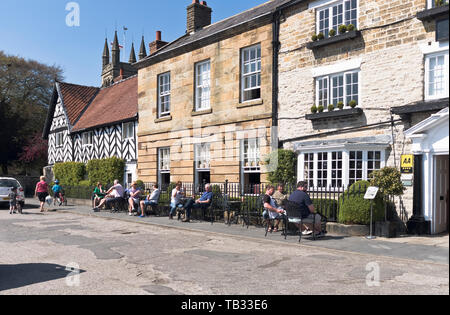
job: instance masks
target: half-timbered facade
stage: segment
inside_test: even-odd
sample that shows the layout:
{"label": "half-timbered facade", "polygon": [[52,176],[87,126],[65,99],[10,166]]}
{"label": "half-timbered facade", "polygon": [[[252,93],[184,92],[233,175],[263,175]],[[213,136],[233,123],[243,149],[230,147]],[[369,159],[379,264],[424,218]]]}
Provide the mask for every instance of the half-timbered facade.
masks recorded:
{"label": "half-timbered facade", "polygon": [[[137,76],[130,71],[131,63],[136,61],[132,50],[129,63],[114,63],[117,58],[113,57],[113,62],[109,64],[109,51],[106,44],[103,56],[103,69],[102,78],[103,84],[102,88],[84,86],[59,82],[55,83],[54,93],[49,108],[48,116],[44,131],[44,139],[48,139],[49,144],[48,155],[49,169],[57,163],[68,162],[79,162],[86,163],[91,160],[115,157],[122,159],[127,163],[124,172],[124,181],[127,185],[132,181],[137,179],[136,173],[137,165],[137,143],[136,132],[138,125]],[[120,75],[116,77],[116,72],[111,70],[108,77],[108,68],[117,69]],[[116,34],[113,46],[118,46]],[[127,65],[126,72],[120,67]],[[113,56],[118,52],[113,48]]]}

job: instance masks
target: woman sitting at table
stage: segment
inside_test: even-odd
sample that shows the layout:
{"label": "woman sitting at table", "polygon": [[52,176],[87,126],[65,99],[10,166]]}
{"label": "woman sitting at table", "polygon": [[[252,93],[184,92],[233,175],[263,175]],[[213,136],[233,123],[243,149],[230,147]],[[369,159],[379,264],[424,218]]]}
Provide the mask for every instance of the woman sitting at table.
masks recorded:
{"label": "woman sitting at table", "polygon": [[98,183],[93,193],[93,208],[95,208],[97,207],[97,203],[99,203],[104,199],[106,195],[104,189],[103,191],[103,186],[101,182],[98,182]]}

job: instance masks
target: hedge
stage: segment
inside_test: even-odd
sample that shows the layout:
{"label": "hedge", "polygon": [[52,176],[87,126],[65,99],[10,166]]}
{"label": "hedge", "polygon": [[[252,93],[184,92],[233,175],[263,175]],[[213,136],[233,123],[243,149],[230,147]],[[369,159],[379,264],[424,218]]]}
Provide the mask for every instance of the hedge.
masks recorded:
{"label": "hedge", "polygon": [[[371,201],[364,199],[365,192],[370,185],[368,181],[359,181],[349,187],[349,188],[340,199],[339,223],[348,224],[370,225],[371,217]],[[373,222],[384,220],[384,203],[383,199],[379,194],[373,202]]]}
{"label": "hedge", "polygon": [[79,186],[80,182],[84,180],[85,172],[86,172],[85,163],[67,162],[65,163],[59,163],[55,164],[54,169],[54,174],[56,179],[58,179],[63,186]]}
{"label": "hedge", "polygon": [[124,177],[125,161],[118,158],[114,157],[109,159],[97,160],[93,160],[89,161],[86,168],[90,185],[95,186],[98,182],[107,183],[113,183],[115,179],[120,181],[118,182],[122,182]]}

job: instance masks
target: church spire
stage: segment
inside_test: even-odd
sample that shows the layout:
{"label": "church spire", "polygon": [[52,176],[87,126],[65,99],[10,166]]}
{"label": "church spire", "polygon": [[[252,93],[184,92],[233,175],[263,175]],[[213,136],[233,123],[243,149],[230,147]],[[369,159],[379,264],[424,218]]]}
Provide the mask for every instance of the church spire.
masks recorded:
{"label": "church spire", "polygon": [[145,58],[146,56],[147,58],[147,54],[145,46],[144,36],[142,36],[141,47],[140,46],[139,60],[141,60]]}
{"label": "church spire", "polygon": [[114,42],[113,41],[112,54],[112,61],[113,65],[119,65],[120,63],[120,48],[118,39],[117,35],[117,31],[115,31]]}
{"label": "church spire", "polygon": [[103,60],[103,67],[107,66],[109,64],[110,60],[110,55],[109,51],[108,42],[107,38],[105,38],[105,44],[102,58]]}
{"label": "church spire", "polygon": [[132,64],[137,62],[136,57],[134,46],[134,43],[132,43],[132,45],[129,59],[129,63]]}

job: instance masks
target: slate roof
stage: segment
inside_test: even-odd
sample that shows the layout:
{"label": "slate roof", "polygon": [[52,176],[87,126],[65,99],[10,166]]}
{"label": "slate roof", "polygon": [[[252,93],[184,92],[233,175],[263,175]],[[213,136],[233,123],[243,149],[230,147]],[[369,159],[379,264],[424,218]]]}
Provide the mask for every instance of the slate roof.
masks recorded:
{"label": "slate roof", "polygon": [[421,101],[413,103],[408,105],[396,107],[392,107],[392,112],[397,115],[406,115],[416,113],[432,111],[438,111],[450,106],[449,105],[449,98],[445,98],[443,99],[434,100],[426,101]]}
{"label": "slate roof", "polygon": [[114,84],[109,87],[101,89],[73,127],[72,132],[79,132],[84,130],[102,127],[130,120],[136,119],[138,114],[138,76],[134,76]]}
{"label": "slate roof", "polygon": [[259,6],[255,7],[231,17],[205,27],[191,34],[186,34],[165,46],[153,54],[135,64],[139,69],[148,66],[153,59],[165,59],[164,55],[168,55],[167,58],[171,57],[171,53],[175,53],[178,51],[188,50],[188,46],[201,43],[208,44],[208,40],[215,42],[220,39],[218,35],[227,31],[232,32],[232,29],[242,25],[264,17],[271,17],[271,14],[278,8],[290,2],[295,3],[301,2],[302,1],[284,0],[272,0]]}

